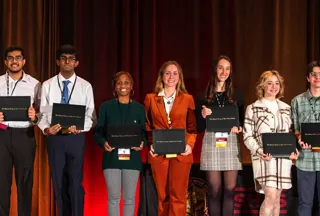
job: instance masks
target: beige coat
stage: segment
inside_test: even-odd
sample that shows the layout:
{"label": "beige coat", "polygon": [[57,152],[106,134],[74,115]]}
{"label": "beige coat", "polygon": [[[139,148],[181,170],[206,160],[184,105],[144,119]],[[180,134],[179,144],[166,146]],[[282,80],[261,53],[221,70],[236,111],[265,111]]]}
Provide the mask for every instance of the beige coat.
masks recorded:
{"label": "beige coat", "polygon": [[291,188],[291,170],[292,162],[290,159],[280,158],[276,159],[274,158],[270,161],[264,161],[259,158],[257,154],[257,150],[262,147],[262,143],[261,134],[269,132],[281,132],[285,133],[290,131],[291,123],[291,109],[289,105],[279,100],[277,102],[279,110],[277,115],[274,115],[265,105],[262,100],[258,100],[247,107],[245,115],[244,128],[244,143],[251,153],[253,170],[255,187],[256,191],[263,194],[262,185],[273,187],[279,189],[287,189]]}

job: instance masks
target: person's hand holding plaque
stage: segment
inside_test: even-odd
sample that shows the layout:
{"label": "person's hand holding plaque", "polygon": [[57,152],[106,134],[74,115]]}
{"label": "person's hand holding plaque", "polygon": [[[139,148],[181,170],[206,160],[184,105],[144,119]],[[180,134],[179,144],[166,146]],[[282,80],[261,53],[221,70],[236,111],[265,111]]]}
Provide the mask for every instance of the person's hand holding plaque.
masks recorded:
{"label": "person's hand holding plaque", "polygon": [[154,154],[154,149],[152,144],[150,147],[150,151],[149,151],[152,157],[154,157],[158,156],[158,154]]}
{"label": "person's hand holding plaque", "polygon": [[109,152],[110,152],[116,148],[112,148],[108,143],[109,142],[105,142],[104,145],[105,150]]}
{"label": "person's hand holding plaque", "polygon": [[238,133],[242,132],[242,128],[240,127],[239,127],[234,126],[233,128],[232,126],[231,133],[240,134]]}
{"label": "person's hand holding plaque", "polygon": [[36,112],[36,110],[31,106],[30,108],[29,106],[28,112],[28,116],[32,122],[33,122],[37,121]]}
{"label": "person's hand holding plaque", "polygon": [[60,124],[56,124],[48,128],[45,128],[44,132],[49,136],[50,135],[56,135],[62,128]]}
{"label": "person's hand holding plaque", "polygon": [[298,150],[296,148],[296,152],[292,152],[289,157],[290,160],[297,160],[299,156],[299,154],[300,154]]}
{"label": "person's hand holding plaque", "polygon": [[303,149],[311,149],[312,146],[307,144],[308,143],[304,143],[301,139],[302,135],[301,137],[301,133],[297,132],[296,131],[296,135],[298,142],[298,143],[301,147]]}
{"label": "person's hand holding plaque", "polygon": [[142,150],[143,148],[144,143],[142,140],[141,143],[139,147],[132,147],[133,150],[138,151]]}
{"label": "person's hand holding plaque", "polygon": [[1,124],[4,120],[4,116],[2,112],[0,112],[0,122]]}
{"label": "person's hand holding plaque", "polygon": [[186,156],[192,153],[192,149],[190,145],[186,145],[186,148],[184,153],[181,153],[181,155]]}
{"label": "person's hand holding plaque", "polygon": [[203,118],[207,118],[205,117],[212,114],[212,110],[211,109],[206,107],[206,106],[203,105],[202,108],[201,114]]}
{"label": "person's hand holding plaque", "polygon": [[68,127],[69,133],[76,134],[78,134],[82,131],[78,130],[77,130],[76,126],[72,125],[74,126],[70,126],[69,129]]}
{"label": "person's hand holding plaque", "polygon": [[260,148],[257,152],[260,159],[264,160],[265,161],[271,161],[272,157],[269,153],[266,154],[262,152],[264,151]]}
{"label": "person's hand holding plaque", "polygon": [[313,147],[310,145],[307,144],[309,143],[305,143],[300,139],[298,139],[298,142],[302,149],[310,149]]}

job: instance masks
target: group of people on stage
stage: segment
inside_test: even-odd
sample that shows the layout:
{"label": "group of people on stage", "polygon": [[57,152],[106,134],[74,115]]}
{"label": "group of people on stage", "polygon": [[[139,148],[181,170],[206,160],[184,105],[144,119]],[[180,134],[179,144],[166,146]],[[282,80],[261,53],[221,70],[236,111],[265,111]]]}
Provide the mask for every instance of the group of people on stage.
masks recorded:
{"label": "group of people on stage", "polygon": [[[265,197],[260,209],[260,215],[279,215],[281,190],[291,188],[291,167],[294,162],[297,167],[299,198],[299,215],[306,216],[311,215],[315,186],[317,182],[319,198],[320,194],[320,153],[312,152],[311,146],[301,140],[300,129],[301,123],[320,122],[320,61],[314,61],[309,64],[306,76],[309,86],[307,91],[295,97],[292,101],[291,107],[280,100],[284,94],[284,79],[276,70],[263,71],[256,87],[257,100],[248,106],[245,111],[243,94],[232,86],[232,61],[226,56],[220,56],[214,66],[211,78],[204,93],[194,102],[192,95],[188,94],[184,82],[182,69],[176,61],[167,61],[161,66],[153,93],[147,94],[143,105],[132,99],[134,81],[130,73],[123,71],[116,73],[112,80],[112,87],[115,98],[101,104],[96,126],[96,120],[93,91],[90,83],[76,75],[75,70],[79,63],[77,50],[72,45],[62,45],[57,52],[56,62],[60,69],[59,73],[42,84],[22,70],[26,62],[23,49],[19,47],[8,47],[3,58],[8,71],[0,77],[0,96],[30,96],[32,105],[28,111],[29,121],[4,121],[5,117],[0,111],[0,215],[9,215],[12,171],[14,165],[18,194],[18,215],[31,215],[33,172],[36,145],[33,125],[38,125],[46,137],[48,158],[59,215],[64,216],[83,216],[84,192],[82,185],[83,174],[82,170],[85,144],[84,133],[94,127],[94,140],[104,150],[102,166],[108,192],[108,216],[120,216],[119,204],[122,195],[124,201],[123,216],[134,215],[136,188],[142,165],[141,157],[139,151],[145,147],[149,147],[148,160],[151,166],[158,197],[158,216],[186,216],[187,191],[191,166],[193,162],[192,150],[198,133],[204,132],[200,162],[200,169],[205,171],[209,185],[209,216],[233,215],[233,192],[237,181],[238,171],[242,169],[239,134],[243,132],[244,142],[251,153],[255,187],[257,192],[264,193]],[[206,117],[212,114],[210,107],[216,106],[222,108],[237,105],[241,125],[230,128],[225,145],[217,145],[216,133],[206,131]],[[180,129],[186,129],[186,145],[184,153],[175,156],[157,155],[154,150],[152,140],[152,129]],[[286,158],[274,158],[269,154],[264,154],[261,135],[267,132],[289,133],[292,129],[292,122],[301,150],[293,152]],[[142,135],[140,146],[127,149],[123,152],[109,145],[106,132],[108,125],[138,124]],[[51,125],[52,107],[53,103],[82,105],[86,106],[84,130],[80,130],[74,126],[63,128],[59,124]],[[126,160],[121,157],[126,154]]]}

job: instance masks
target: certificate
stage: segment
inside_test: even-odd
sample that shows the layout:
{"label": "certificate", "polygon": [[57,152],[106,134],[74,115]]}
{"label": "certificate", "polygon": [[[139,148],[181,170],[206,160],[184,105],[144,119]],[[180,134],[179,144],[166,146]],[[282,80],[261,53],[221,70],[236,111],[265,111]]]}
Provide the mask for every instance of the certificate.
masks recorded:
{"label": "certificate", "polygon": [[212,114],[207,116],[206,119],[206,131],[211,132],[230,132],[231,128],[235,126],[238,127],[239,125],[239,118],[238,107],[235,105],[230,105],[223,107],[218,107],[216,106],[208,107],[212,110]]}
{"label": "certificate", "polygon": [[28,116],[28,110],[31,105],[31,100],[30,96],[0,96],[0,112],[2,112],[4,116],[4,121],[30,121],[30,119]]}
{"label": "certificate", "polygon": [[291,133],[262,133],[263,150],[265,154],[269,153],[273,157],[289,157],[292,152],[296,152],[297,142],[295,134]]}
{"label": "certificate", "polygon": [[107,128],[107,140],[109,144],[111,147],[120,148],[124,148],[139,147],[142,141],[141,126],[140,124],[121,124],[117,125],[108,125]]}
{"label": "certificate", "polygon": [[84,128],[86,106],[80,105],[63,104],[57,103],[53,103],[52,114],[51,126],[56,124],[60,124],[62,128],[68,128],[71,126],[76,126],[77,131],[78,130],[83,130]]}
{"label": "certificate", "polygon": [[152,131],[153,137],[153,143],[154,153],[157,154],[180,154],[185,152],[186,144],[186,140],[185,129],[155,129]]}
{"label": "certificate", "polygon": [[311,146],[316,148],[320,148],[320,123],[301,123],[301,140]]}

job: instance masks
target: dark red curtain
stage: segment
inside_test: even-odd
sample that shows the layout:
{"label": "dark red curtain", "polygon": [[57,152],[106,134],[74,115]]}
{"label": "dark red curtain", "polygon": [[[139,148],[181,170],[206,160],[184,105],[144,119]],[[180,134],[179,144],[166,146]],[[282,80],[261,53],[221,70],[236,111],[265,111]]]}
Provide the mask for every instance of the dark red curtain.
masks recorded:
{"label": "dark red curtain", "polygon": [[[306,64],[312,59],[319,58],[319,30],[315,27],[320,24],[317,9],[319,5],[318,1],[283,0],[261,1],[247,0],[239,1],[227,0],[223,1],[195,0],[120,0],[75,1],[74,20],[75,43],[82,55],[78,73],[93,84],[97,110],[103,101],[112,98],[111,77],[118,71],[122,70],[129,71],[133,76],[135,81],[134,90],[136,99],[142,103],[145,94],[153,90],[158,71],[162,63],[168,60],[177,60],[183,68],[185,81],[188,91],[196,97],[204,90],[208,80],[212,73],[213,60],[221,54],[229,55],[233,61],[235,86],[245,93],[247,105],[255,100],[255,85],[260,74],[264,71],[270,69],[277,69],[285,77],[286,87],[285,101],[289,103],[294,96],[305,90],[305,75]],[[101,168],[102,150],[97,147],[89,135],[85,161],[86,215],[95,214],[103,215],[106,211],[106,190]],[[201,141],[195,147],[195,162],[199,160]],[[250,162],[248,151],[244,151],[244,162]]]}

